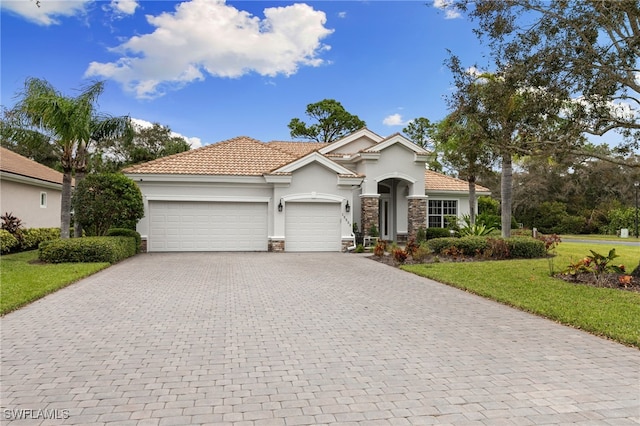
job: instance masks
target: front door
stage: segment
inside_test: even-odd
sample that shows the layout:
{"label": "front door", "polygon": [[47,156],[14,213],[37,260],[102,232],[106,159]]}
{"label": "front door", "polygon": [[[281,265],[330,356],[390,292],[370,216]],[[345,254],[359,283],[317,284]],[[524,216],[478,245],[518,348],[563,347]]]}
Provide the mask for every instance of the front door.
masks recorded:
{"label": "front door", "polygon": [[380,230],[380,238],[384,240],[393,240],[392,229],[392,219],[390,197],[388,194],[382,194],[380,200],[380,214],[379,212],[380,224],[379,228]]}

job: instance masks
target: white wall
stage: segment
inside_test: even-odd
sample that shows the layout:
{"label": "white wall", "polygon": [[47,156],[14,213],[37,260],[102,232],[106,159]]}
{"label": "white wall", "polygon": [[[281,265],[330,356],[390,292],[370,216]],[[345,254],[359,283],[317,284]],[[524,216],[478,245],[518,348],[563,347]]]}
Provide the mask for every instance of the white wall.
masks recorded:
{"label": "white wall", "polygon": [[[289,186],[275,186],[273,192],[275,206],[283,199],[284,210],[288,202],[329,202],[341,204],[342,227],[341,235],[345,238],[351,237],[352,231],[353,215],[355,211],[354,202],[352,198],[353,192],[352,188],[348,186],[337,186],[338,179],[337,173],[318,163],[311,163],[292,172],[292,179]],[[285,213],[275,212],[273,236],[282,237],[285,232]],[[348,214],[345,210],[347,200],[352,208]]]}

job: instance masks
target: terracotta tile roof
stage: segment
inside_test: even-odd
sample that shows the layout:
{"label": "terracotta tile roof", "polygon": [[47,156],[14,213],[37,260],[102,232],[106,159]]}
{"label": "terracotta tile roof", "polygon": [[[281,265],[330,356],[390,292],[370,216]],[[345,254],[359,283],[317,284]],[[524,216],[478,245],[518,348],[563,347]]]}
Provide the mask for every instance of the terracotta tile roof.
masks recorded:
{"label": "terracotta tile roof", "polygon": [[275,149],[267,144],[251,138],[242,136],[181,153],[126,168],[123,172],[133,174],[178,174],[201,175],[227,175],[260,176],[300,157],[279,149]]}
{"label": "terracotta tile roof", "polygon": [[328,145],[324,143],[312,142],[298,142],[276,141],[272,141],[268,143],[268,146],[290,154],[295,156],[300,157],[309,153],[313,151],[316,151]]}
{"label": "terracotta tile roof", "polygon": [[[468,192],[469,187],[468,182],[463,180],[444,175],[430,170],[425,170],[425,189],[428,191],[443,191]],[[491,192],[488,188],[476,184],[476,192]]]}
{"label": "terracotta tile roof", "polygon": [[62,184],[63,174],[57,171],[18,154],[10,150],[0,146],[0,170],[2,171],[53,183]]}

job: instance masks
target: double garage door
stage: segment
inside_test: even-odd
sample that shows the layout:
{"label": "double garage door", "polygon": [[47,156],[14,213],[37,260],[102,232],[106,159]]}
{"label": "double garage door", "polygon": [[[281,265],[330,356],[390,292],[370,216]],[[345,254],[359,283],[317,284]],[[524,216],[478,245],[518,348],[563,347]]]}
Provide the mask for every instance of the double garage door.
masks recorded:
{"label": "double garage door", "polygon": [[[149,218],[150,222],[148,251],[266,251],[268,247],[267,203],[251,202],[197,202],[149,201]],[[341,251],[341,220],[339,203],[304,203],[292,202],[285,205],[285,251]]]}
{"label": "double garage door", "polygon": [[149,207],[150,225],[148,247],[148,251],[267,251],[267,203],[239,202],[187,202],[165,201],[149,201]]}

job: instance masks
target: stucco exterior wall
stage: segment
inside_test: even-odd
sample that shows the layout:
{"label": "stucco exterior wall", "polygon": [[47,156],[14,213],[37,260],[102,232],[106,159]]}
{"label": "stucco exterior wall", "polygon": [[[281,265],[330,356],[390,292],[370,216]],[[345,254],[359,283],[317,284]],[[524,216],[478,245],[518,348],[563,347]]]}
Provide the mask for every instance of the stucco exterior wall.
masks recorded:
{"label": "stucco exterior wall", "polygon": [[[338,178],[336,172],[318,163],[311,163],[293,172],[291,182],[288,186],[276,185],[273,190],[274,205],[278,204],[282,199],[285,210],[287,202],[332,202],[341,204],[342,228],[341,233],[344,239],[352,236],[353,213],[352,187],[346,186],[337,186]],[[273,223],[274,227],[272,236],[283,237],[285,233],[285,213],[275,214]],[[350,212],[346,212],[345,207],[348,200],[351,207]]]}
{"label": "stucco exterior wall", "polygon": [[377,194],[377,182],[390,178],[407,178],[414,182],[410,186],[409,195],[420,196],[424,196],[425,192],[424,183],[424,173],[425,167],[423,162],[414,162],[415,154],[411,151],[404,147],[399,145],[395,145],[387,148],[382,151],[378,160],[364,160],[358,164],[358,172],[367,175],[363,184],[363,194]]}
{"label": "stucco exterior wall", "polygon": [[[61,223],[60,215],[61,211],[61,189],[56,189],[49,187],[42,187],[30,184],[5,180],[3,179],[0,184],[0,209],[2,214],[8,212],[21,219],[24,226],[28,228],[55,227],[60,227]],[[46,207],[41,207],[40,202],[41,192],[45,192],[47,200]]]}

